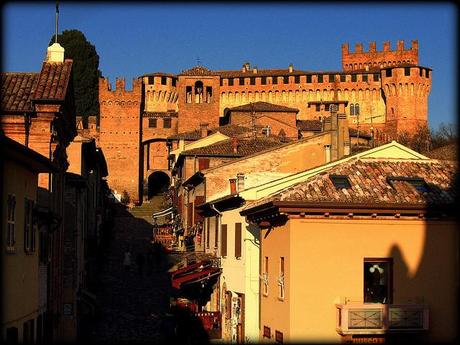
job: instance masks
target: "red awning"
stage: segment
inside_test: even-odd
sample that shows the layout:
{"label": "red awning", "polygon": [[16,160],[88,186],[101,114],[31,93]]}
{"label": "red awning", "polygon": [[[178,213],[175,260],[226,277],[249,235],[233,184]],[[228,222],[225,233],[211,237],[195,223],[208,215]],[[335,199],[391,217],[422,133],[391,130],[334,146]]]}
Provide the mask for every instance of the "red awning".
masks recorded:
{"label": "red awning", "polygon": [[171,275],[172,279],[179,278],[177,277],[182,276],[198,269],[200,269],[200,265],[202,268],[206,268],[210,266],[211,266],[211,261],[205,261],[201,261],[176,270],[172,272],[171,271]]}
{"label": "red awning", "polygon": [[172,278],[172,286],[177,289],[180,289],[181,285],[194,283],[202,281],[210,278],[219,274],[220,274],[221,270],[211,266],[206,267],[200,270],[194,270],[187,274],[181,275],[180,277]]}

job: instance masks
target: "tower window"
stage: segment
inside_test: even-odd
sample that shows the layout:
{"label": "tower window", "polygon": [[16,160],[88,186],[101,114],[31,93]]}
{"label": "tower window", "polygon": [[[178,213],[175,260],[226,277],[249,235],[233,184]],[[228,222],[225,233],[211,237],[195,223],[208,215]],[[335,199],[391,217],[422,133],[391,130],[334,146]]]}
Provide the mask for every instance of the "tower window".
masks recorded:
{"label": "tower window", "polygon": [[149,76],[148,79],[148,83],[149,85],[153,85],[154,83],[154,76]]}
{"label": "tower window", "polygon": [[379,81],[380,77],[380,75],[378,74],[373,74],[373,80],[375,81]]}
{"label": "tower window", "polygon": [[239,85],[241,86],[245,84],[244,82],[244,78],[242,77],[240,77],[239,80]]}
{"label": "tower window", "polygon": [[360,115],[360,112],[359,105],[357,102],[355,105],[355,115]]}
{"label": "tower window", "polygon": [[426,78],[429,78],[430,76],[430,70],[426,69]]}
{"label": "tower window", "polygon": [[161,79],[161,85],[167,85],[167,78],[164,76],[162,76]]}
{"label": "tower window", "polygon": [[390,69],[386,69],[386,77],[391,77],[392,75],[392,69],[388,68]]}
{"label": "tower window", "polygon": [[250,85],[255,85],[255,80],[256,78],[255,77],[251,77],[250,80]]}
{"label": "tower window", "polygon": [[351,81],[353,82],[357,82],[357,75],[356,74],[352,74],[351,77]]}
{"label": "tower window", "polygon": [[192,86],[186,86],[186,103],[192,103]]}
{"label": "tower window", "polygon": [[234,84],[233,78],[229,78],[228,80],[228,84],[229,86],[233,86]]}
{"label": "tower window", "polygon": [[323,81],[323,75],[318,75],[318,83],[322,83]]}
{"label": "tower window", "polygon": [[176,79],[174,78],[172,78],[172,86],[175,87],[176,85]]}
{"label": "tower window", "polygon": [[284,76],[283,78],[283,82],[284,84],[288,84],[289,82],[289,76]]}
{"label": "tower window", "polygon": [[404,75],[406,76],[410,76],[410,67],[405,67],[404,70]]}
{"label": "tower window", "polygon": [[274,76],[273,78],[272,76],[272,84],[278,84],[278,77]]}
{"label": "tower window", "polygon": [[350,104],[350,115],[355,115],[355,111],[354,104]]}
{"label": "tower window", "polygon": [[171,128],[171,118],[164,118],[163,121],[163,128]]}
{"label": "tower window", "polygon": [[299,84],[300,82],[300,76],[298,75],[297,74],[294,78],[296,79],[294,80],[296,84]]}
{"label": "tower window", "polygon": [[329,82],[331,82],[331,83],[335,81],[335,75],[334,74],[330,74],[329,77]]}
{"label": "tower window", "polygon": [[341,82],[345,82],[346,80],[346,75],[340,75],[340,80]]}
{"label": "tower window", "polygon": [[149,128],[156,128],[157,126],[157,119],[155,118],[149,118],[148,123]]}
{"label": "tower window", "polygon": [[306,77],[306,81],[307,83],[311,83],[312,81],[312,76],[311,75],[307,75]]}
{"label": "tower window", "polygon": [[261,83],[262,85],[266,85],[267,81],[267,78],[265,77],[261,77]]}
{"label": "tower window", "polygon": [[362,75],[362,81],[364,82],[368,82],[368,75],[366,74],[367,75]]}

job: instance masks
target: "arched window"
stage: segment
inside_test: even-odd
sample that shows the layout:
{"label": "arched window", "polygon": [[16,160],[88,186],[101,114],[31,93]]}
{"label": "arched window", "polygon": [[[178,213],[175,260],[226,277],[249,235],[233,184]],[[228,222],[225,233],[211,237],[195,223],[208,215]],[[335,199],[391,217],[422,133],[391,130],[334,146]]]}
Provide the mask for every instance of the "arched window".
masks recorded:
{"label": "arched window", "polygon": [[350,115],[355,115],[355,113],[354,104],[350,104]]}
{"label": "arched window", "polygon": [[355,106],[355,115],[360,115],[359,104],[356,103]]}
{"label": "arched window", "polygon": [[194,88],[195,98],[195,103],[202,103],[203,99],[203,84],[201,81],[197,81],[195,84]]}

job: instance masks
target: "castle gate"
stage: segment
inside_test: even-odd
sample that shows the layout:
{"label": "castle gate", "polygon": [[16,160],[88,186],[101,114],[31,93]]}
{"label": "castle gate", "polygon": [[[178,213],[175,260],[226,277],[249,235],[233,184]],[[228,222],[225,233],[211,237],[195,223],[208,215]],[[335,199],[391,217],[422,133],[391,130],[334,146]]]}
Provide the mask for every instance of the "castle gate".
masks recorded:
{"label": "castle gate", "polygon": [[167,191],[170,185],[170,178],[167,173],[166,173],[162,171],[155,171],[149,175],[147,185],[148,183],[147,194],[147,199],[151,199],[152,197],[160,195],[162,193]]}

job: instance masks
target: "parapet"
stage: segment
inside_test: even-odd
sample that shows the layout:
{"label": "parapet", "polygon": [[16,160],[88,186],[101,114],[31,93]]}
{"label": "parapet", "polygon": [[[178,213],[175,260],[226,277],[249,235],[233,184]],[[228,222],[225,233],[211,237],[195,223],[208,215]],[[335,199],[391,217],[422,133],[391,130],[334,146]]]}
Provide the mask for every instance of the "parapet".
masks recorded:
{"label": "parapet", "polygon": [[[347,43],[342,44],[342,55],[366,53],[369,52],[370,53],[378,52],[376,48],[376,42],[374,41],[369,43],[369,47],[367,52],[363,49],[363,43],[356,43],[354,52],[349,50],[349,44]],[[398,40],[395,52],[396,51],[418,51],[418,40],[412,40],[410,49],[405,49],[405,45],[404,40]],[[386,40],[383,44],[381,52],[391,52],[391,42]]]}
{"label": "parapet", "polygon": [[99,91],[102,92],[122,92],[124,93],[137,92],[141,90],[142,80],[141,78],[134,78],[132,81],[132,90],[126,90],[126,87],[125,78],[118,78],[117,76],[115,83],[115,90],[112,90],[111,84],[108,78],[107,78],[101,77],[103,78],[99,78]]}

